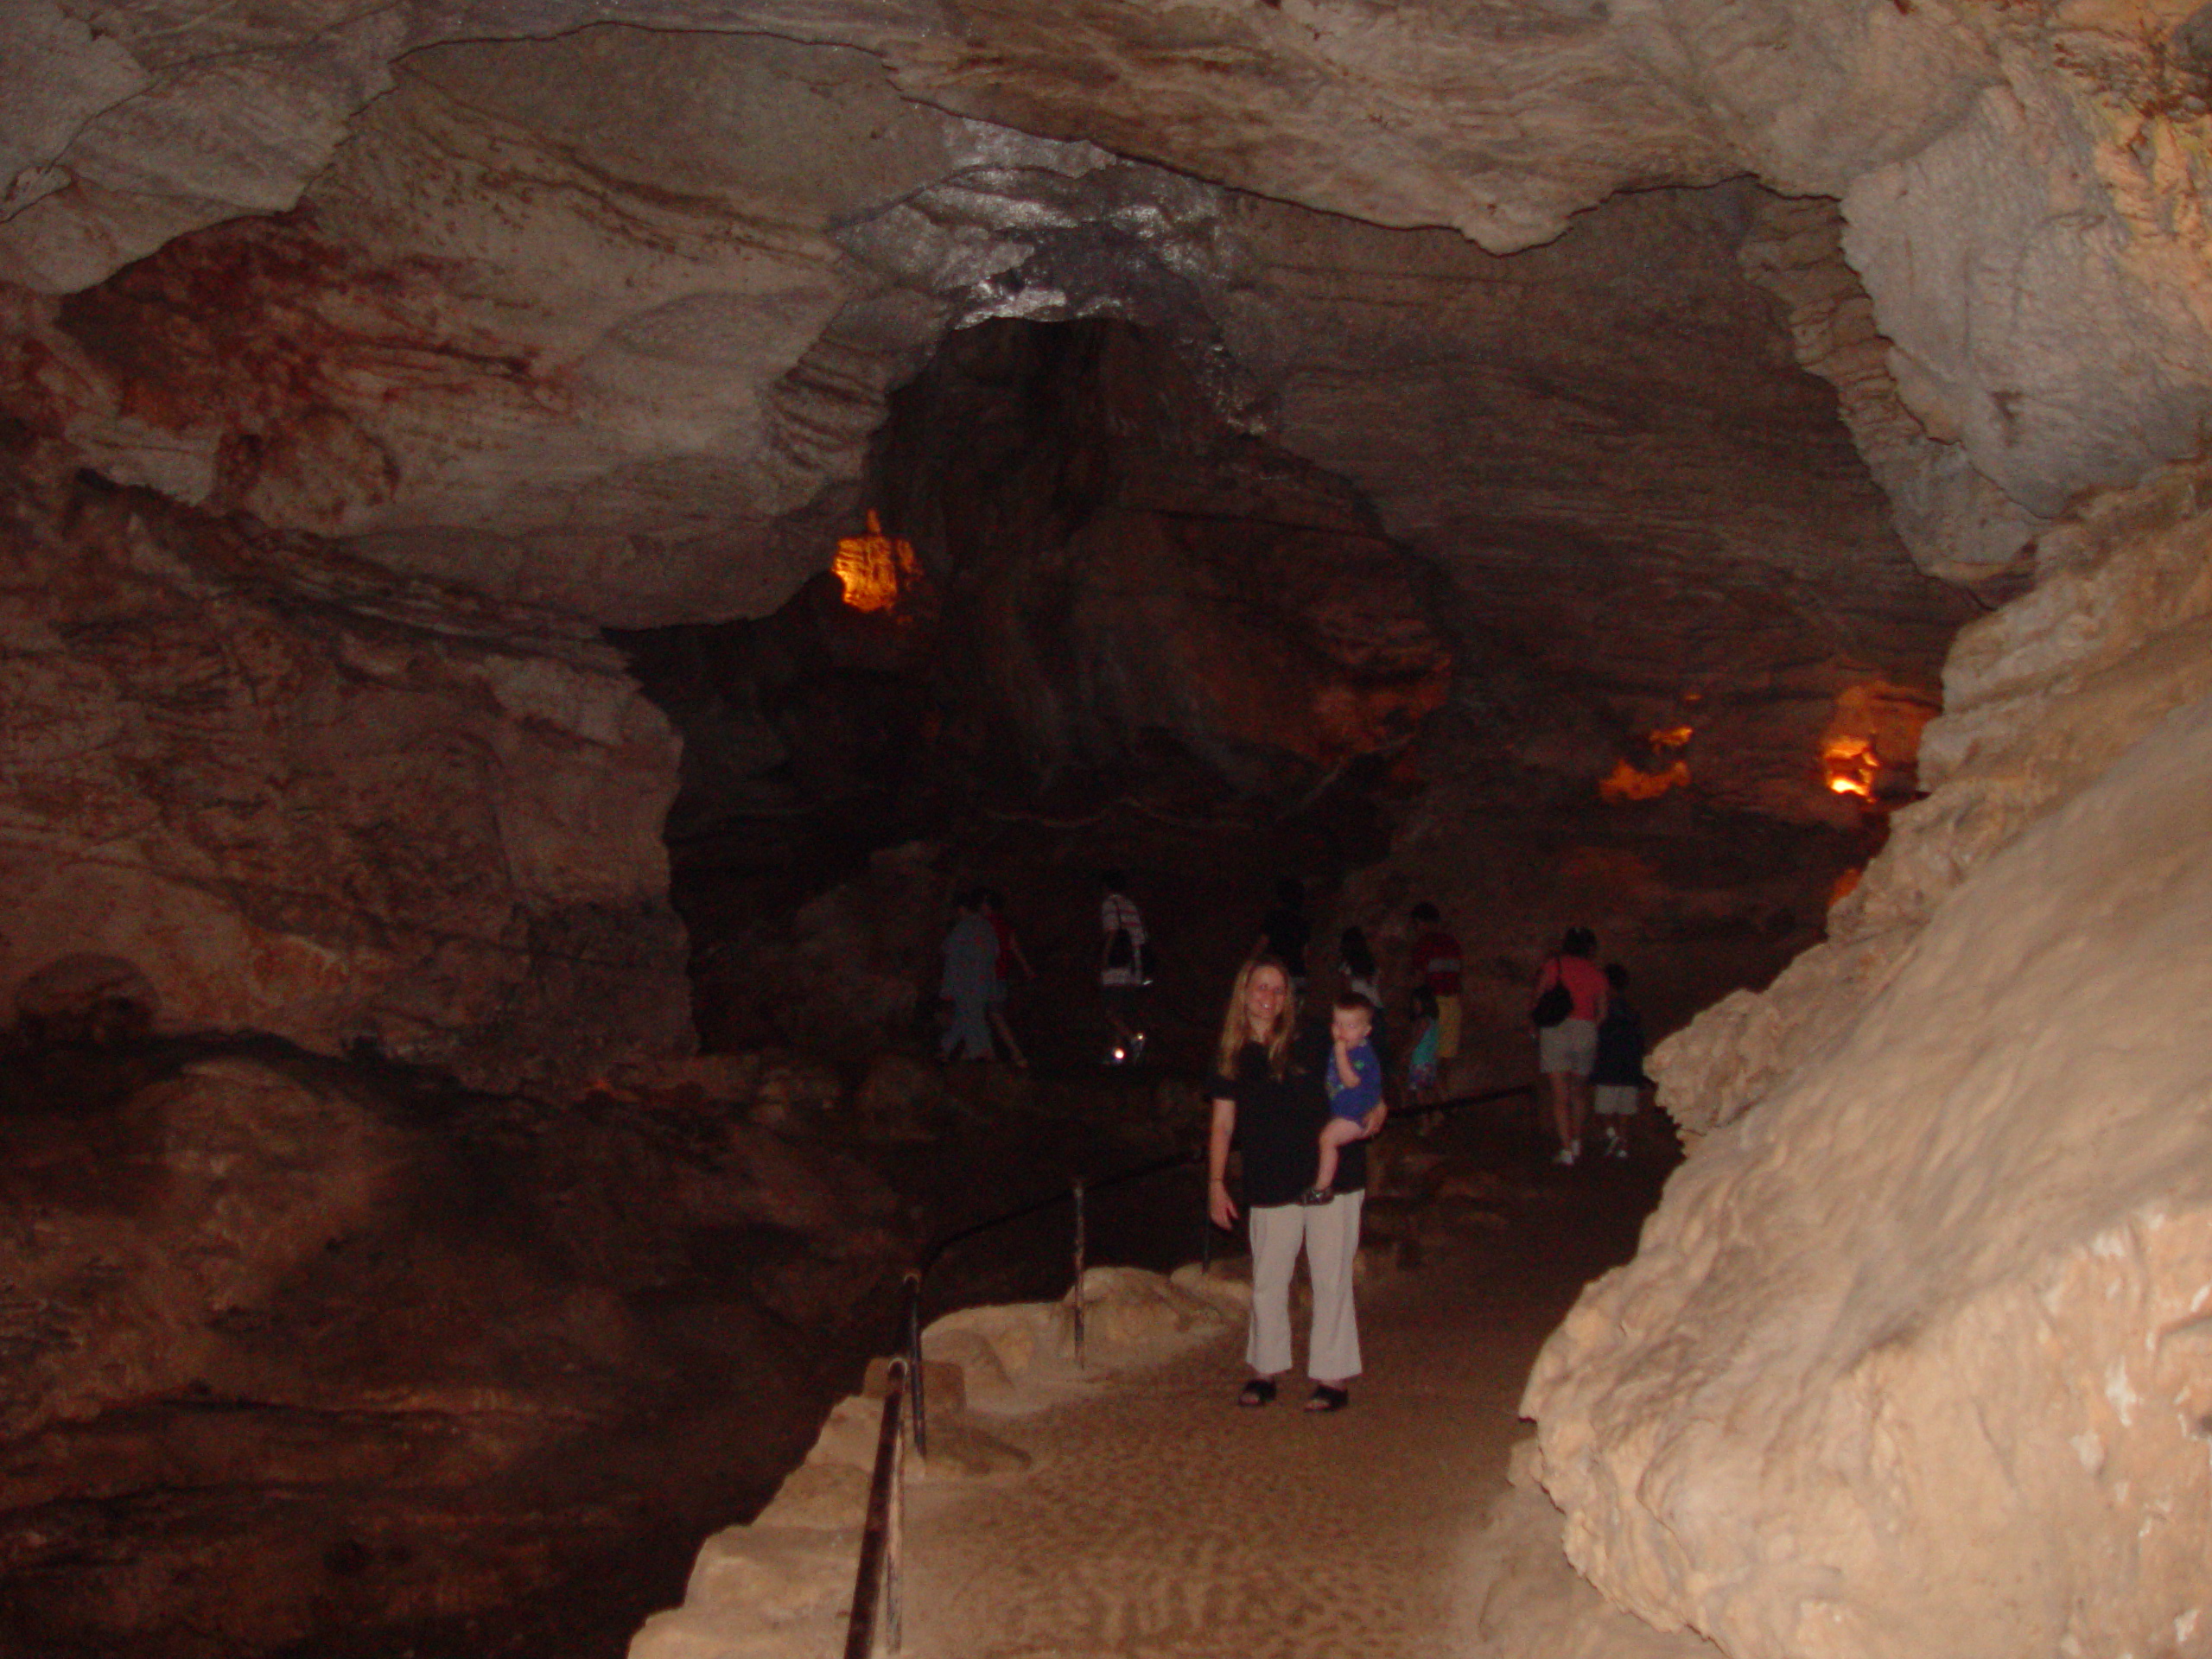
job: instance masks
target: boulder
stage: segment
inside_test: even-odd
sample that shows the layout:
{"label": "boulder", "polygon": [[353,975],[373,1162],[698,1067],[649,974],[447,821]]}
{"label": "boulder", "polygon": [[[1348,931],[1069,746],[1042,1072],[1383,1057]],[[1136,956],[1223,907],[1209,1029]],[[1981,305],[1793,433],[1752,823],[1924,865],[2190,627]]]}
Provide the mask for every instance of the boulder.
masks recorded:
{"label": "boulder", "polygon": [[1084,1309],[1085,1353],[1122,1358],[1185,1343],[1194,1335],[1209,1335],[1224,1322],[1224,1316],[1211,1300],[1188,1292],[1165,1275],[1131,1267],[1109,1266],[1086,1268],[1081,1284],[1070,1291],[1066,1302]]}
{"label": "boulder", "polygon": [[[2188,1650],[2203,1616],[2202,1560],[2212,1541],[2205,1324],[2212,1051],[2203,1041],[2202,986],[2212,975],[2212,524],[2157,492],[2113,518],[2065,575],[1961,638],[1935,794],[1902,817],[1897,838],[1845,906],[1844,940],[1797,970],[1790,1017],[1764,1025],[1742,1003],[1660,1058],[1666,1100],[1709,1134],[1670,1185],[1635,1262],[1594,1284],[1541,1355],[1523,1404],[1540,1424],[1543,1484],[1565,1511],[1567,1554],[1606,1595],[1662,1629],[1695,1629],[1740,1659]],[[1747,1067],[1730,1046],[1764,1033],[1769,1046]],[[2079,625],[2054,636],[2047,620],[2068,600]]]}

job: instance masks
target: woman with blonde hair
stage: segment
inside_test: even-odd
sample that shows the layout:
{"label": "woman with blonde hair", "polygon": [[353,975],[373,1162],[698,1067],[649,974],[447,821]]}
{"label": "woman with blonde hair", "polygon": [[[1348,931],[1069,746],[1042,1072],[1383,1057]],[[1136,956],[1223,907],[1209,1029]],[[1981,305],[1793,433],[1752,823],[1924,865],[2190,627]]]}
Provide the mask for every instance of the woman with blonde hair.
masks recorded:
{"label": "woman with blonde hair", "polygon": [[[1213,1224],[1227,1228],[1241,1212],[1227,1185],[1227,1160],[1233,1140],[1242,1151],[1243,1212],[1248,1218],[1253,1262],[1253,1296],[1245,1357],[1252,1375],[1237,1397],[1244,1407],[1262,1407],[1277,1397],[1277,1378],[1293,1362],[1288,1291],[1299,1252],[1306,1254],[1314,1296],[1306,1370],[1315,1385],[1306,1409],[1332,1413],[1349,1405],[1348,1382],[1362,1370],[1352,1294],[1352,1264],[1357,1244],[1366,1173],[1363,1141],[1343,1147],[1331,1196],[1325,1203],[1302,1205],[1300,1197],[1313,1185],[1319,1156],[1318,1135],[1329,1116],[1324,1052],[1299,1036],[1289,972],[1281,959],[1262,954],[1246,963],[1232,987],[1209,1090],[1212,1112],[1209,1151],[1208,1210]],[[1368,1135],[1380,1128],[1387,1109],[1378,1105],[1364,1120]]]}

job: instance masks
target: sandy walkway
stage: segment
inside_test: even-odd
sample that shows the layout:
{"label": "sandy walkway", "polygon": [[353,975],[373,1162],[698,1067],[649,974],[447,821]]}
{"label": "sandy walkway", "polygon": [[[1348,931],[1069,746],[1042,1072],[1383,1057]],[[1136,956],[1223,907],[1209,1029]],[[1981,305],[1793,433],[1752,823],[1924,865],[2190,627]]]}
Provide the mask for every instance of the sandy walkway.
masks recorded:
{"label": "sandy walkway", "polygon": [[978,1421],[1035,1459],[1023,1475],[916,1492],[909,1522],[906,1653],[918,1659],[1081,1659],[1111,1655],[1419,1659],[1456,1653],[1455,1560],[1503,1487],[1507,1450],[1525,1431],[1514,1409],[1535,1351],[1584,1279],[1631,1248],[1633,1206],[1586,1188],[1546,1205],[1507,1234],[1465,1236],[1361,1298],[1366,1369],[1349,1411],[1332,1416],[1302,1413],[1302,1380],[1263,1410],[1238,1409],[1242,1330],[1149,1371],[1098,1382],[1078,1397],[1032,1416]]}

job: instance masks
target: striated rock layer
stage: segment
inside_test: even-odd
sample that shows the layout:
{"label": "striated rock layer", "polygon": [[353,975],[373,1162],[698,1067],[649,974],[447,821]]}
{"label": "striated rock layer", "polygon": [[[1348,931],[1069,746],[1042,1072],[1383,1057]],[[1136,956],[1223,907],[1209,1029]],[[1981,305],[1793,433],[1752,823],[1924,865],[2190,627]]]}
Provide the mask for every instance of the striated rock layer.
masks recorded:
{"label": "striated rock layer", "polygon": [[0,873],[12,898],[0,928],[0,986],[25,988],[13,1014],[45,1019],[37,1000],[57,963],[90,956],[124,963],[137,982],[130,1002],[162,1029],[258,1028],[329,1052],[353,1044],[446,1067],[481,1085],[580,1081],[625,1053],[686,1049],[681,930],[668,908],[660,822],[673,784],[674,740],[607,647],[560,620],[433,589],[395,595],[343,561],[268,545],[179,512],[158,497],[48,479],[47,489],[9,492],[0,649],[10,690],[0,741],[10,785],[0,797]]}
{"label": "striated rock layer", "polygon": [[2073,537],[2063,571],[1961,638],[1948,673],[1949,708],[1922,751],[1936,792],[1899,817],[1896,840],[1835,918],[1834,938],[1794,966],[1766,996],[1725,1002],[1657,1056],[1664,1102],[1703,1141],[1648,1226],[1638,1260],[1594,1285],[1540,1357],[1523,1408],[1540,1421],[1543,1484],[1567,1514],[1567,1550],[1604,1592],[1661,1627],[1696,1629],[1738,1656],[2194,1651],[2202,1643],[2212,1429],[2212,1057],[2202,989],[2212,976],[2212,525],[2196,509],[2197,479],[2174,477],[2105,509]]}

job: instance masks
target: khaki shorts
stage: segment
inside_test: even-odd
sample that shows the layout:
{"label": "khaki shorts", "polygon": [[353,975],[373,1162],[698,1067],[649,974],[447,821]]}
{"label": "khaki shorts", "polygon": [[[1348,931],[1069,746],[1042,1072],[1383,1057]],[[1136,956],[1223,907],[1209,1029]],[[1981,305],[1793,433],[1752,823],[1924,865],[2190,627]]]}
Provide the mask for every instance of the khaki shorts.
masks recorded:
{"label": "khaki shorts", "polygon": [[1567,1073],[1586,1077],[1593,1068],[1596,1058],[1597,1027],[1595,1020],[1570,1019],[1553,1027],[1539,1029],[1540,1071],[1546,1074]]}
{"label": "khaki shorts", "polygon": [[1457,994],[1438,994],[1435,997],[1438,1010],[1436,1059],[1440,1065],[1455,1059],[1459,1052],[1461,1027],[1461,1000]]}

